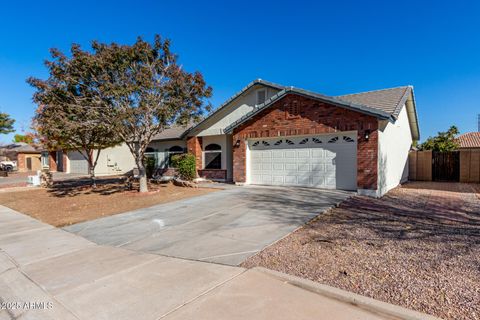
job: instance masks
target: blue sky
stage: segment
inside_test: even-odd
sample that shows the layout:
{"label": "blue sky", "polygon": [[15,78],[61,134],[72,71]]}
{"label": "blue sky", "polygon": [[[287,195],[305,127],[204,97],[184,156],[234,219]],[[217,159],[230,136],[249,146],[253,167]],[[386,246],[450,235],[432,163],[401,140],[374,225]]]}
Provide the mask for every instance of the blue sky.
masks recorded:
{"label": "blue sky", "polygon": [[[415,88],[422,140],[454,124],[463,132],[476,131],[476,116],[480,111],[480,1],[319,1],[313,2],[291,1],[223,1],[203,3],[196,1],[118,1],[13,1],[3,2],[0,12],[0,111],[10,113],[17,121],[16,130],[28,129],[35,107],[31,100],[33,90],[24,81],[29,76],[44,78],[48,76],[42,62],[49,57],[49,48],[54,47],[67,51],[72,41],[87,48],[92,39],[108,42],[132,43],[140,35],[151,41],[156,33],[172,39],[174,51],[180,55],[180,61],[187,70],[200,70],[214,90],[212,103],[217,106],[256,77],[286,85],[292,85],[330,95],[336,95],[410,84]],[[11,141],[12,135],[0,136],[0,142]]]}

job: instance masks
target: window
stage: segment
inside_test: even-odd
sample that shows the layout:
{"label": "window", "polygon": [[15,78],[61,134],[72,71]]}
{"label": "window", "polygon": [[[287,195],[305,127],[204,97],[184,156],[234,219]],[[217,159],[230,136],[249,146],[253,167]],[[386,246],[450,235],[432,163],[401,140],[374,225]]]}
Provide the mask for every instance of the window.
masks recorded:
{"label": "window", "polygon": [[310,140],[308,138],[304,138],[303,140],[298,143],[300,144],[305,144]]}
{"label": "window", "polygon": [[217,144],[210,144],[205,147],[204,153],[205,169],[220,169],[222,168],[221,157],[221,146]]}
{"label": "window", "polygon": [[335,143],[340,139],[338,137],[334,137],[332,138],[327,142],[330,143]]}
{"label": "window", "polygon": [[45,152],[45,151],[41,153],[41,159],[42,167],[44,168],[48,168],[49,166],[49,152]]}
{"label": "window", "polygon": [[177,145],[178,146],[174,146],[170,147],[167,151],[168,159],[168,167],[171,167],[172,159],[173,156],[177,154],[181,154],[184,153],[184,149],[181,147]]}
{"label": "window", "polygon": [[257,90],[257,105],[263,104],[266,100],[266,90],[264,89],[260,90]]}
{"label": "window", "polygon": [[355,142],[354,141],[351,137],[343,136],[343,141],[351,143],[351,142]]}

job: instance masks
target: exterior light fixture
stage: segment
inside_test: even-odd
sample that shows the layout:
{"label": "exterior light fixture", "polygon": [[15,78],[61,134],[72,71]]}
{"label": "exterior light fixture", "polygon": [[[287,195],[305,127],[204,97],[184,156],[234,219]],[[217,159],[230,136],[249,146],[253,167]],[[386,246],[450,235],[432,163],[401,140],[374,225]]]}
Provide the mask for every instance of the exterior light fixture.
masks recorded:
{"label": "exterior light fixture", "polygon": [[366,130],[365,133],[364,137],[366,141],[368,141],[370,137],[370,132],[371,134],[370,130]]}
{"label": "exterior light fixture", "polygon": [[237,147],[241,146],[240,145],[240,140],[237,140],[234,146]]}

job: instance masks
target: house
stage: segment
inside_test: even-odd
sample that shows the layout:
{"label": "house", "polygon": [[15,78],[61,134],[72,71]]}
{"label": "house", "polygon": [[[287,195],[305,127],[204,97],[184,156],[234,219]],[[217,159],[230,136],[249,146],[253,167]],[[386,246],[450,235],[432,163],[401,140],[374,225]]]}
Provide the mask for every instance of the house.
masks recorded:
{"label": "house", "polygon": [[408,153],[414,140],[419,140],[419,129],[413,90],[412,86],[407,86],[340,96],[329,96],[293,87],[287,87],[259,79],[252,82],[225,102],[199,124],[182,127],[172,127],[156,136],[148,151],[157,155],[157,165],[168,169],[171,155],[187,151],[195,155],[198,175],[205,178],[242,184],[293,186],[349,190],[372,196],[380,196],[408,179]]}
{"label": "house", "polygon": [[50,167],[54,165],[56,170],[56,153],[47,152],[41,145],[28,144],[23,142],[18,143],[13,143],[2,147],[0,152],[2,156],[11,161],[16,161],[17,165],[17,170],[21,172],[30,171],[35,171]]}
{"label": "house", "polygon": [[469,132],[458,136],[457,141],[459,145],[459,150],[474,150],[472,149],[480,150],[480,132]]}

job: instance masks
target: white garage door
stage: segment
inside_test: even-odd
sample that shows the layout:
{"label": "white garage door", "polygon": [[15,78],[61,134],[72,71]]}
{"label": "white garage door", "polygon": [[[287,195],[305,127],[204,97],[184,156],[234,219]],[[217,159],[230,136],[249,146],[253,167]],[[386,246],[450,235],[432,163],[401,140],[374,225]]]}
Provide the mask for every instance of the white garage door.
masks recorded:
{"label": "white garage door", "polygon": [[356,133],[343,133],[302,137],[279,137],[275,139],[265,139],[249,140],[250,159],[249,164],[249,180],[251,184],[270,185],[302,186],[334,189],[357,190],[357,144]]}
{"label": "white garage door", "polygon": [[68,153],[69,165],[69,171],[70,173],[83,174],[88,174],[88,164],[85,158],[78,152],[70,152]]}

